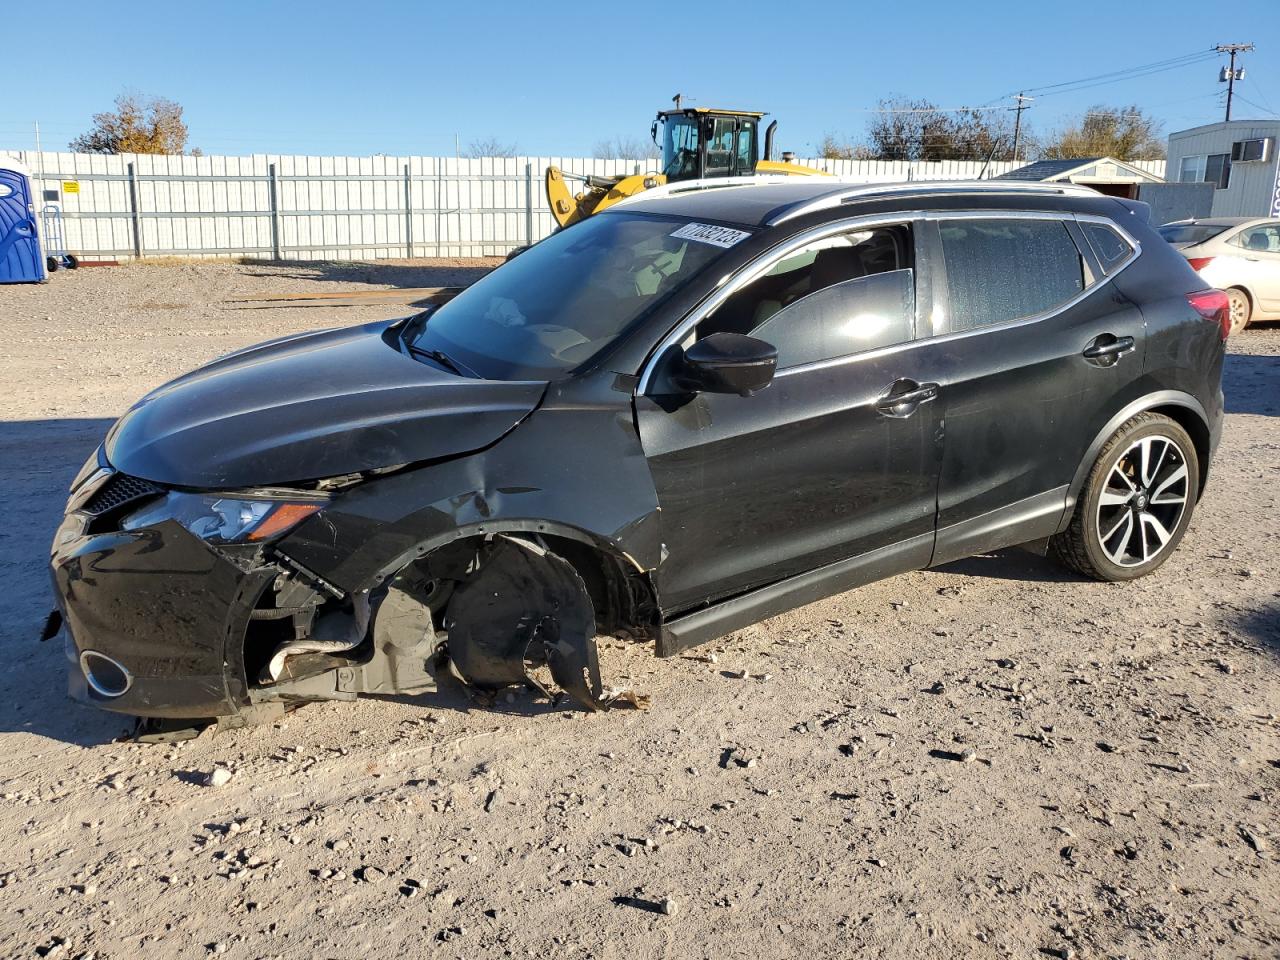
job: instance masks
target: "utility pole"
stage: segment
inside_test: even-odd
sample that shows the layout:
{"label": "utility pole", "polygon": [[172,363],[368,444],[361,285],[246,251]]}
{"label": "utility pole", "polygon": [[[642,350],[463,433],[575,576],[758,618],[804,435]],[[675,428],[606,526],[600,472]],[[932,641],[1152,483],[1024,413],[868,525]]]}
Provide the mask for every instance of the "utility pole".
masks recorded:
{"label": "utility pole", "polygon": [[41,182],[42,190],[44,176],[43,155],[40,132],[39,121],[33,121],[35,138],[35,146],[37,157],[37,175]]}
{"label": "utility pole", "polygon": [[1021,120],[1022,112],[1029,107],[1034,98],[1024,96],[1022,92],[1015,96],[1016,105],[1014,109],[1016,112],[1012,161],[1017,162],[1019,153],[1021,129]]}
{"label": "utility pole", "polygon": [[1219,82],[1228,82],[1228,87],[1225,114],[1225,120],[1229,122],[1231,117],[1234,83],[1236,79],[1244,79],[1244,68],[1236,69],[1236,58],[1238,53],[1254,51],[1254,43],[1237,43],[1233,44],[1220,44],[1216,46],[1216,51],[1220,53],[1228,53],[1230,57],[1230,65],[1221,72]]}

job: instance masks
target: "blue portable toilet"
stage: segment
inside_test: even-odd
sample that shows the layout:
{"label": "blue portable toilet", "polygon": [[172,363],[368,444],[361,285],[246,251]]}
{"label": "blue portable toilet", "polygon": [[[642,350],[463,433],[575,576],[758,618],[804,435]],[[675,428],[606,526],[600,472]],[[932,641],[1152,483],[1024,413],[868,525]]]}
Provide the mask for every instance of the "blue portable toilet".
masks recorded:
{"label": "blue portable toilet", "polygon": [[41,282],[47,279],[45,263],[41,251],[30,176],[22,165],[11,159],[0,157],[0,283]]}

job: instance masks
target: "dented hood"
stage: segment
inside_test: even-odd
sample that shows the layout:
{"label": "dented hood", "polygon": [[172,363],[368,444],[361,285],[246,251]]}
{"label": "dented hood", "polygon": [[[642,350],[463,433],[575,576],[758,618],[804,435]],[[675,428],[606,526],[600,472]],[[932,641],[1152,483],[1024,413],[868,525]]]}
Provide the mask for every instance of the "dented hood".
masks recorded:
{"label": "dented hood", "polygon": [[494,442],[537,407],[547,385],[542,382],[499,382],[460,377],[401,353],[386,321],[356,327],[309,333],[272,341],[226,356],[164,385],[142,399],[113,426],[106,441],[107,459],[119,471],[167,485],[219,489],[279,485],[470,453]]}

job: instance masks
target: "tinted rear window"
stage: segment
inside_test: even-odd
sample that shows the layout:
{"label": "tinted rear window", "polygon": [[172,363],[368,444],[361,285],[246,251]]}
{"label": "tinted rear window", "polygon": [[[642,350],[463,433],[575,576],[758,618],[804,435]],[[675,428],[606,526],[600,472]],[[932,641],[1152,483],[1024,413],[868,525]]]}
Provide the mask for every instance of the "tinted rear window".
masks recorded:
{"label": "tinted rear window", "polygon": [[941,222],[940,226],[950,299],[950,329],[956,332],[1041,314],[1068,302],[1085,288],[1081,255],[1065,224],[1059,220],[967,219]]}
{"label": "tinted rear window", "polygon": [[1204,242],[1224,232],[1228,227],[1223,225],[1205,224],[1169,224],[1157,228],[1160,235],[1168,242],[1172,244],[1194,244]]}

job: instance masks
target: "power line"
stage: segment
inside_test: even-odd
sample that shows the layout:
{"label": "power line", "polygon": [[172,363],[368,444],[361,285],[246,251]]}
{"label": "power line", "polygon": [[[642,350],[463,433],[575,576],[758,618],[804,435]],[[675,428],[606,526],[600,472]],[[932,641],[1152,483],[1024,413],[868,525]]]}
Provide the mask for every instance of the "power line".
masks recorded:
{"label": "power line", "polygon": [[1270,102],[1264,93],[1261,87],[1252,76],[1245,76],[1250,83],[1252,88],[1263,104],[1263,108],[1273,115],[1277,112],[1270,106]]}
{"label": "power line", "polygon": [[932,107],[904,108],[855,108],[848,112],[857,113],[896,114],[921,114],[944,113],[958,113],[976,111],[994,111],[1006,109],[1002,106],[984,106],[966,106],[951,108]]}
{"label": "power line", "polygon": [[1044,97],[1075,93],[1095,88],[1149,77],[1175,69],[1198,65],[1214,59],[1214,55],[1210,55],[1194,60],[1170,66],[1153,69],[1089,83],[1084,83],[1064,89],[1055,90],[1048,93],[1039,93],[1038,97]]}
{"label": "power line", "polygon": [[1277,116],[1276,112],[1270,108],[1254,102],[1245,98],[1242,94],[1236,93],[1235,98],[1268,114],[1273,117]]}
{"label": "power line", "polygon": [[1212,48],[1146,64],[1133,66],[1110,72],[1032,88],[1026,88],[1023,92],[1042,96],[1073,91],[1062,88],[1080,86],[1081,89],[1148,75],[1187,66],[1213,58],[1217,51]]}

